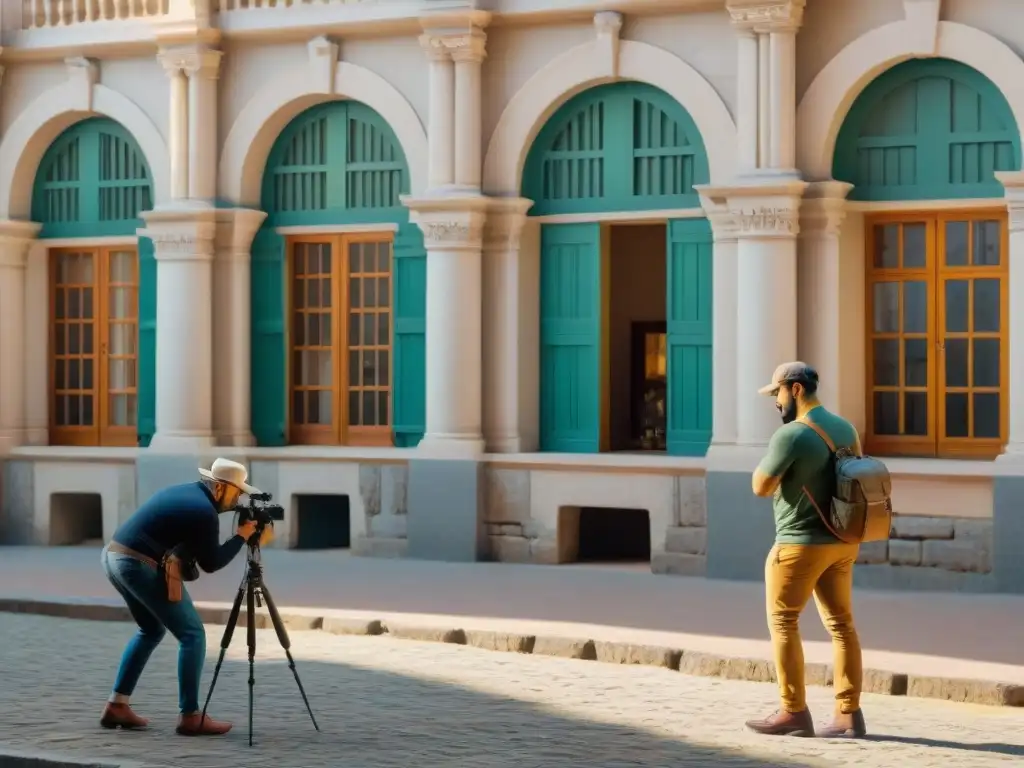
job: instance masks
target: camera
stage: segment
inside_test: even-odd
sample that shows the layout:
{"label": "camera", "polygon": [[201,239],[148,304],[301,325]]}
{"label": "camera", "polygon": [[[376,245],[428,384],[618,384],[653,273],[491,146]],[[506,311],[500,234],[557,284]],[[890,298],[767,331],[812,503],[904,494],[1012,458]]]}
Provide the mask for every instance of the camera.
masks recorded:
{"label": "camera", "polygon": [[240,504],[236,506],[234,511],[238,514],[238,524],[242,525],[250,521],[256,522],[256,528],[254,540],[259,541],[259,536],[268,525],[273,527],[275,521],[284,521],[284,511],[282,506],[270,503],[273,496],[269,493],[260,493],[248,495],[248,504]]}

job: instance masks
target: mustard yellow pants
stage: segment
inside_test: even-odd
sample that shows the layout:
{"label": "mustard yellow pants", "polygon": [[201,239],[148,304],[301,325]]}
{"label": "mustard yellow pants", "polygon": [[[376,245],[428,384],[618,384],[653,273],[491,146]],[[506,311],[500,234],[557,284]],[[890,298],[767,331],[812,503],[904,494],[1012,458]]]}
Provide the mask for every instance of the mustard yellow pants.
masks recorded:
{"label": "mustard yellow pants", "polygon": [[804,657],[799,629],[800,615],[813,594],[822,622],[832,638],[834,653],[834,683],[837,712],[850,713],[859,709],[862,686],[862,652],[853,620],[852,603],[852,585],[853,567],[860,547],[854,544],[795,545],[776,544],[768,556],[765,572],[767,612],[783,709],[792,713],[806,710]]}

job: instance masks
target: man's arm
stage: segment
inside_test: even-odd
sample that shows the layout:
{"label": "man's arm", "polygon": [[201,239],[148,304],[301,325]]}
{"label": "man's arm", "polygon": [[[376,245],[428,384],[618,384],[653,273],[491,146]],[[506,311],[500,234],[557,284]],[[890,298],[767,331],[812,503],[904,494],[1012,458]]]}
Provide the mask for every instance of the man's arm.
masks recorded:
{"label": "man's arm", "polygon": [[792,464],[795,457],[795,441],[798,434],[797,430],[784,428],[777,431],[770,440],[767,453],[753,474],[752,481],[752,490],[755,495],[761,497],[768,497],[774,494],[786,472]]}
{"label": "man's arm", "polygon": [[220,534],[218,517],[207,514],[200,529],[196,531],[196,542],[194,551],[198,565],[207,573],[213,573],[221,569],[230,563],[240,551],[245,542],[241,536],[236,534],[221,545],[219,538]]}

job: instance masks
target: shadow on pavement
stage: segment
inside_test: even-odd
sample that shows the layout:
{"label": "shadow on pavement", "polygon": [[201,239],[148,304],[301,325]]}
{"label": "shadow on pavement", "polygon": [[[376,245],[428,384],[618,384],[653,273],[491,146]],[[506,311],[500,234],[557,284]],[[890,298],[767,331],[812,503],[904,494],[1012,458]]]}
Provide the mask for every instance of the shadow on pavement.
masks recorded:
{"label": "shadow on pavement", "polygon": [[1019,757],[1024,757],[1024,746],[1001,743],[969,743],[919,737],[907,737],[891,735],[868,735],[868,741],[910,745],[926,747],[966,751],[970,752],[998,754]]}

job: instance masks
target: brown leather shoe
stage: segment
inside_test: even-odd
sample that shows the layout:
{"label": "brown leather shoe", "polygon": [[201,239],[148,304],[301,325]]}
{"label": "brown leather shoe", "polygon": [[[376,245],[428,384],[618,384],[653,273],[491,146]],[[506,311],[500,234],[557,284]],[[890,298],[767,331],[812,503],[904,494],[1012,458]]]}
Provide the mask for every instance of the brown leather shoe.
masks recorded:
{"label": "brown leather shoe", "polygon": [[862,710],[859,709],[852,713],[837,713],[831,723],[817,733],[822,738],[864,738],[867,733],[865,720]]}
{"label": "brown leather shoe", "polygon": [[108,729],[142,729],[148,727],[148,720],[134,713],[129,705],[124,703],[109,703],[105,705],[100,721],[101,727]]}
{"label": "brown leather shoe", "polygon": [[752,720],[746,722],[746,727],[759,734],[775,736],[814,737],[815,733],[813,722],[809,710],[805,709],[800,712],[793,713],[781,710],[762,720]]}
{"label": "brown leather shoe", "polygon": [[176,731],[180,735],[189,736],[222,735],[227,733],[233,728],[230,722],[214,720],[208,715],[204,718],[200,712],[192,714],[180,714]]}

